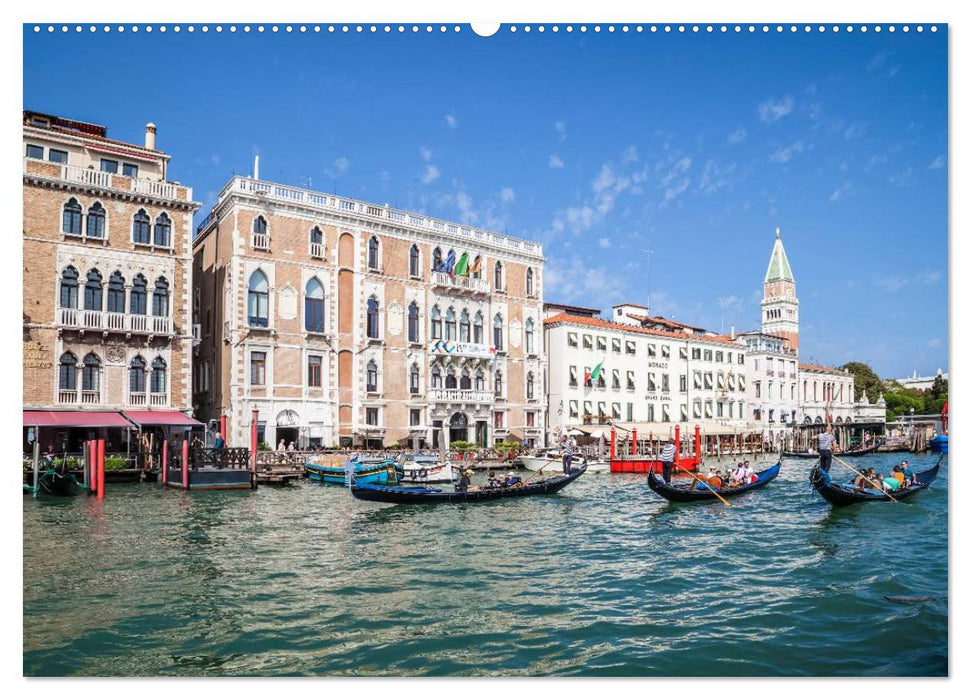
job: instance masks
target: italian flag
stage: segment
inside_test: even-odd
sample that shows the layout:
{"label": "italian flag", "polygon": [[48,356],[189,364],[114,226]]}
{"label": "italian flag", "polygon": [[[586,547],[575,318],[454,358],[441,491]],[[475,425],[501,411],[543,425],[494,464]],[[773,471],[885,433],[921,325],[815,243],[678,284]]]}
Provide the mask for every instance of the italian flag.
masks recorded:
{"label": "italian flag", "polygon": [[603,361],[595,366],[590,372],[586,373],[584,379],[584,383],[591,381],[595,381],[599,379],[602,369]]}

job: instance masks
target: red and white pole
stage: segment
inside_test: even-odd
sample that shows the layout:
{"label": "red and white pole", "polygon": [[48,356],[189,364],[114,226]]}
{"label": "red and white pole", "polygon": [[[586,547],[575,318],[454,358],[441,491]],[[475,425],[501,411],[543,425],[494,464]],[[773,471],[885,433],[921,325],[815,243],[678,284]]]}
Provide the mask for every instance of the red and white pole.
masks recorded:
{"label": "red and white pole", "polygon": [[674,442],[676,448],[674,458],[674,465],[677,466],[679,465],[681,449],[680,434],[680,424],[675,424],[675,431]]}

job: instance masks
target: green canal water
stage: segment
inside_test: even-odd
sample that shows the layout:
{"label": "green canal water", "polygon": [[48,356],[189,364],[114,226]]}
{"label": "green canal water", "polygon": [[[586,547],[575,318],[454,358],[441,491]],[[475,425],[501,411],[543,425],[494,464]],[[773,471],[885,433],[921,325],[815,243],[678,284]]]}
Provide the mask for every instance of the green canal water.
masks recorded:
{"label": "green canal water", "polygon": [[[643,475],[586,475],[558,495],[478,505],[396,506],[355,501],[344,488],[309,483],[247,492],[187,493],[147,484],[110,485],[105,501],[24,497],[24,673],[29,676],[376,675],[947,675],[948,483],[946,463],[934,485],[907,504],[872,504],[835,510],[810,490],[807,461],[787,461],[776,482],[725,507],[719,504],[669,505],[650,491]],[[932,600],[909,604],[887,602],[885,595],[934,596]],[[885,465],[901,455],[887,455],[855,463]],[[918,470],[934,464],[932,455],[910,458]]]}

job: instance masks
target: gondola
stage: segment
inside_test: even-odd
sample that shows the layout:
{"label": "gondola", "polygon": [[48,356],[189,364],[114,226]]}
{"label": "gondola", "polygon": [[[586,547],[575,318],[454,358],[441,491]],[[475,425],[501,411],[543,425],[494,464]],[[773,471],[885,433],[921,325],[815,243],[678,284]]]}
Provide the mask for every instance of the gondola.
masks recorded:
{"label": "gondola", "polygon": [[49,469],[39,476],[38,483],[38,487],[42,492],[50,495],[63,496],[75,496],[85,491],[87,487],[77,481],[73,474],[69,473],[62,474],[54,469]]}
{"label": "gondola", "polygon": [[[808,459],[819,459],[819,452],[804,452],[782,451],[780,457],[785,458]],[[834,456],[845,457],[857,457],[866,455],[873,452],[878,448],[874,447],[856,449],[835,453]]]}
{"label": "gondola", "polygon": [[586,472],[586,466],[581,466],[568,473],[519,486],[461,492],[421,487],[387,486],[359,483],[353,478],[349,488],[354,497],[361,500],[401,504],[472,503],[533,496],[555,493],[570,484]]}
{"label": "gondola", "polygon": [[858,503],[873,502],[889,502],[892,495],[893,500],[902,501],[927,488],[937,476],[943,456],[932,468],[917,474],[917,484],[909,488],[890,492],[889,496],[882,492],[873,489],[859,490],[852,484],[834,483],[829,473],[822,470],[817,465],[809,477],[813,487],[823,498],[835,506],[846,506]]}
{"label": "gondola", "polygon": [[[703,486],[699,488],[695,479],[685,486],[677,486],[665,483],[652,471],[648,473],[648,485],[651,490],[666,499],[673,502],[688,502],[711,501],[718,500],[715,492]],[[721,489],[716,493],[724,498],[729,498],[761,488],[778,476],[781,468],[781,462],[756,473],[758,477],[757,481],[731,489]]]}

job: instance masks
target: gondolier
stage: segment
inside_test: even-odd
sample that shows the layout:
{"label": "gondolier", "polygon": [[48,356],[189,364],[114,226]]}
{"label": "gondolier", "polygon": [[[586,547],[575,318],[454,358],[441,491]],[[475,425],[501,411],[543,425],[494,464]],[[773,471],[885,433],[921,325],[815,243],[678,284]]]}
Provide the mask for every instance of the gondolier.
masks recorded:
{"label": "gondolier", "polygon": [[665,443],[660,456],[662,464],[662,471],[664,482],[670,485],[672,468],[676,450],[672,440],[668,439]]}
{"label": "gondolier", "polygon": [[577,442],[573,437],[566,433],[561,437],[560,450],[562,458],[563,473],[568,474],[571,470],[571,465],[574,453],[577,451]]}
{"label": "gondolier", "polygon": [[833,450],[840,448],[832,431],[832,425],[828,424],[824,432],[817,435],[818,445],[818,449],[821,469],[828,472],[832,461]]}

